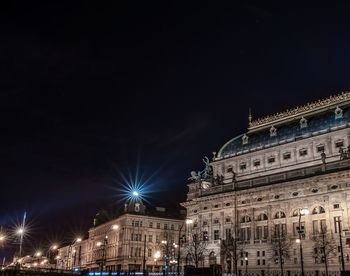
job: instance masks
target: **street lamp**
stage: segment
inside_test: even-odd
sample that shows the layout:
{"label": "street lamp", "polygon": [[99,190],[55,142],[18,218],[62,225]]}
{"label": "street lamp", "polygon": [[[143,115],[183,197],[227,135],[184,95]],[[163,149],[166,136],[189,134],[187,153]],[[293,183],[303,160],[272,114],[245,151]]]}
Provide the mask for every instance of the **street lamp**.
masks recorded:
{"label": "street lamp", "polygon": [[118,230],[119,229],[119,225],[116,225],[116,224],[112,226],[112,230]]}
{"label": "street lamp", "polygon": [[304,208],[306,209],[301,209],[299,212],[299,224],[298,231],[299,237],[296,241],[297,244],[298,242],[300,249],[300,256],[301,272],[301,276],[304,276],[304,268],[303,255],[303,251],[301,239],[302,239],[302,234],[304,233],[304,229],[301,225],[301,216],[309,214],[309,213],[308,209]]}
{"label": "street lamp", "polygon": [[248,261],[248,257],[243,258],[245,259],[245,263],[246,273],[247,276],[247,269]]}

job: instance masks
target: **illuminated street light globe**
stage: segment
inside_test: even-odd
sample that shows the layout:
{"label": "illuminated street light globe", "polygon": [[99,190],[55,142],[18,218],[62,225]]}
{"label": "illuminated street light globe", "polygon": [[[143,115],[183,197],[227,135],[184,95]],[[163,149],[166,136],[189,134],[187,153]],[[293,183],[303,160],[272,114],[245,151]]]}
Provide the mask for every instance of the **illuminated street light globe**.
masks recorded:
{"label": "illuminated street light globe", "polygon": [[138,197],[139,195],[140,194],[136,191],[132,191],[134,192],[132,193],[134,197]]}
{"label": "illuminated street light globe", "polygon": [[116,230],[120,227],[119,226],[115,224],[115,225],[112,226],[113,231],[114,230]]}
{"label": "illuminated street light globe", "polygon": [[20,228],[17,230],[17,234],[23,234],[24,232],[24,228],[20,227],[22,228]]}
{"label": "illuminated street light globe", "polygon": [[82,240],[79,236],[76,240],[77,243],[78,241],[78,243],[82,241]]}

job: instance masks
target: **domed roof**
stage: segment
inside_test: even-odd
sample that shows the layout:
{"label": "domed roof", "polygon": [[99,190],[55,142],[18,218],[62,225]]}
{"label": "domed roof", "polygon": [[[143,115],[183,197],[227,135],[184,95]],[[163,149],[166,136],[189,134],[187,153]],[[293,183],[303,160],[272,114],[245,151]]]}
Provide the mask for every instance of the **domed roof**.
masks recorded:
{"label": "domed roof", "polygon": [[[276,135],[274,136],[270,134],[270,130],[271,126],[257,131],[240,135],[227,142],[219,151],[217,157],[220,158],[229,155],[233,155],[249,151],[258,150],[268,146],[274,146],[280,144],[280,143],[291,142],[309,137],[312,135],[319,135],[334,130],[349,126],[350,120],[350,108],[343,109],[343,115],[337,119],[333,109],[323,113],[314,115],[310,117],[305,116],[307,123],[306,127],[301,127],[301,117],[296,117],[295,120],[279,126],[272,126],[276,128]],[[248,138],[247,142],[243,144],[243,137],[245,134]]]}

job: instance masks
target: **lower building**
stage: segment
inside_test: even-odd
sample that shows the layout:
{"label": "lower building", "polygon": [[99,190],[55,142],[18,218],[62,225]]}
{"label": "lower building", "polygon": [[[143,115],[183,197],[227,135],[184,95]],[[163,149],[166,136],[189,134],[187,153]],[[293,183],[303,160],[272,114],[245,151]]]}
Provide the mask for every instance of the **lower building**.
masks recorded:
{"label": "lower building", "polygon": [[166,269],[169,271],[176,271],[177,267],[179,249],[178,244],[184,224],[184,214],[170,214],[163,208],[158,207],[153,211],[147,210],[140,199],[134,198],[129,201],[125,206],[124,214],[115,219],[89,229],[88,238],[59,249],[59,267],[71,269],[86,269],[90,271],[143,271],[143,269],[150,271],[160,272]]}

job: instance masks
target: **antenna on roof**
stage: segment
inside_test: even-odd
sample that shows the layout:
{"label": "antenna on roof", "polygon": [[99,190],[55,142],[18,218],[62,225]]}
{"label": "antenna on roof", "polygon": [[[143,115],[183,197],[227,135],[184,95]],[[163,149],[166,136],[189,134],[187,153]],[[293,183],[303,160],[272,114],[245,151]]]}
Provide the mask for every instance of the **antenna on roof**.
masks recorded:
{"label": "antenna on roof", "polygon": [[252,121],[251,108],[249,108],[249,117],[248,115],[249,126],[250,126]]}

